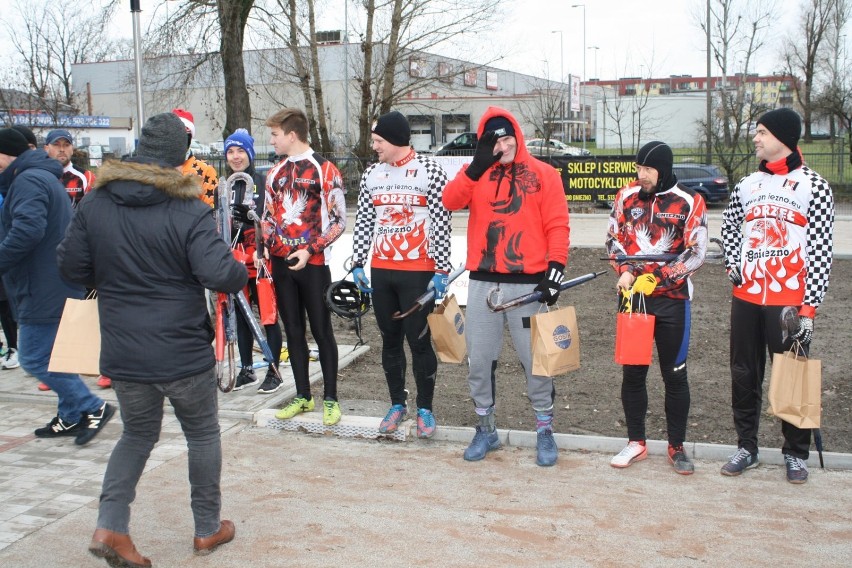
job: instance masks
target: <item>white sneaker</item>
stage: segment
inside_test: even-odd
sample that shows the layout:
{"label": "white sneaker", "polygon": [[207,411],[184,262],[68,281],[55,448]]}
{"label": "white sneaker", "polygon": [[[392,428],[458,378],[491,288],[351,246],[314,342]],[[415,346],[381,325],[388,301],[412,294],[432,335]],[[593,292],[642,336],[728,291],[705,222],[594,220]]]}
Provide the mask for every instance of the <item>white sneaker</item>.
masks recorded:
{"label": "white sneaker", "polygon": [[645,445],[637,441],[630,441],[627,446],[623,449],[615,456],[611,459],[611,466],[618,468],[626,468],[636,461],[640,461],[646,459],[647,455],[647,449]]}
{"label": "white sneaker", "polygon": [[2,368],[7,370],[17,368],[20,366],[17,355],[17,350],[14,348],[10,348],[6,354],[2,359]]}

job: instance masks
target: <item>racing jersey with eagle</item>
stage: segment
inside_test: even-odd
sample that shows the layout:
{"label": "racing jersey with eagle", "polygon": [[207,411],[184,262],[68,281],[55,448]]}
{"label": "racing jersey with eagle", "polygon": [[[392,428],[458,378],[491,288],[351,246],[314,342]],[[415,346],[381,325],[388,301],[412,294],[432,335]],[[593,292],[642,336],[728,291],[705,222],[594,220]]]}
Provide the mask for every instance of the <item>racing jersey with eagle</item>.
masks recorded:
{"label": "racing jersey with eagle", "polygon": [[799,314],[814,318],[816,309],[822,302],[828,287],[833,251],[834,200],[830,186],[820,175],[805,165],[788,171],[779,161],[767,165],[778,173],[760,170],[742,179],[734,189],[723,215],[722,231],[727,267],[739,266],[743,284],[733,289],[734,296],[748,302],[763,305],[801,306]]}
{"label": "racing jersey with eagle", "polygon": [[218,177],[214,167],[195,157],[193,154],[189,153],[187,159],[183,164],[181,172],[185,175],[197,175],[201,181],[201,190],[200,199],[212,208],[216,206],[216,197],[218,185]]}
{"label": "racing jersey with eagle", "polygon": [[90,171],[84,170],[82,171],[77,169],[70,163],[65,166],[60,180],[71,200],[72,208],[75,208],[84,195],[89,192],[93,188],[95,181],[95,177]]}
{"label": "racing jersey with eagle", "polygon": [[288,157],[274,166],[267,175],[266,186],[268,192],[269,220],[265,236],[265,242],[271,254],[285,258],[296,250],[305,249],[312,254],[308,263],[316,265],[329,264],[330,256],[324,251],[345,231],[346,215],[342,177],[335,165],[309,148],[305,153]]}
{"label": "racing jersey with eagle", "polygon": [[451,214],[441,203],[441,196],[447,181],[446,173],[436,161],[419,155],[412,150],[404,159],[394,163],[376,163],[367,168],[361,178],[354,235],[354,264],[363,266],[372,254],[371,266],[385,269],[420,271],[451,270],[450,258]]}
{"label": "racing jersey with eagle", "polygon": [[676,299],[692,299],[692,283],[689,276],[703,265],[707,247],[708,235],[706,205],[700,194],[684,186],[677,184],[667,190],[643,195],[639,182],[635,181],[618,191],[610,216],[606,245],[608,255],[632,255],[645,256],[675,254],[675,258],[668,261],[637,261],[620,265],[612,264],[619,273],[630,270],[637,277],[646,273],[654,274],[658,283],[651,296],[664,296]]}

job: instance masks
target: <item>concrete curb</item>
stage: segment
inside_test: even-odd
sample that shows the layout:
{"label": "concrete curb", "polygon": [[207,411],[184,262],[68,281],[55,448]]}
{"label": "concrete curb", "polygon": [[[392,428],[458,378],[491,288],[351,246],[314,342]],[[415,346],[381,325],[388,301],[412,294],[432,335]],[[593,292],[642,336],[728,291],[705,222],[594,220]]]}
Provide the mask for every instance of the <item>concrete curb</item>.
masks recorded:
{"label": "concrete curb", "polygon": [[[416,437],[416,423],[409,418],[401,424],[400,431],[391,436],[379,434],[377,430],[381,418],[344,415],[338,425],[331,427],[322,426],[321,415],[316,412],[297,416],[290,420],[286,428],[282,427],[281,421],[274,419],[274,410],[266,409],[255,414],[252,421],[256,426],[318,434],[375,439],[392,439],[402,442],[430,443]],[[626,438],[555,433],[554,437],[559,448],[564,451],[575,451],[601,453],[615,455],[627,444]],[[690,457],[694,459],[719,462],[720,468],[738,448],[728,445],[688,442],[683,445]],[[431,440],[459,443],[466,446],[476,433],[473,427],[438,426]],[[528,431],[498,429],[498,436],[503,445],[511,447],[536,448],[536,432]],[[826,468],[852,470],[852,454],[832,452],[823,452]],[[784,465],[784,460],[781,450],[774,448],[760,448],[760,462],[769,465]],[[647,450],[650,455],[667,456],[668,442],[660,440],[647,440]],[[819,459],[816,451],[811,451],[807,464],[811,468],[819,468]]]}

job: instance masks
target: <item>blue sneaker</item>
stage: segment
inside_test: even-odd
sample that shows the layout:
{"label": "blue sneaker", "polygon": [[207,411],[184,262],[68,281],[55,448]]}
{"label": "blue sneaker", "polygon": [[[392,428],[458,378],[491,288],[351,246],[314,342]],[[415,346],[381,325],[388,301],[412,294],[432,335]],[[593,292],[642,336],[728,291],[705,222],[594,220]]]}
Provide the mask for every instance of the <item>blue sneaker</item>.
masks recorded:
{"label": "blue sneaker", "polygon": [[795,484],[802,484],[806,482],[808,478],[808,471],[806,462],[800,458],[785,453],[783,455],[785,462],[787,478],[788,482]]}
{"label": "blue sneaker", "polygon": [[757,453],[753,454],[743,448],[739,448],[736,453],[730,456],[728,461],[721,469],[721,474],[727,476],[739,476],[743,471],[759,466],[759,457]]}
{"label": "blue sneaker", "polygon": [[556,463],[558,455],[558,449],[554,439],[552,430],[546,429],[537,433],[537,456],[536,463],[540,466],[552,466]]}
{"label": "blue sneaker", "polygon": [[385,417],[381,422],[378,429],[379,433],[391,433],[396,432],[400,424],[407,417],[407,408],[403,405],[392,405]]}
{"label": "blue sneaker", "polygon": [[463,456],[466,461],[478,461],[483,459],[489,451],[495,450],[501,447],[501,443],[496,430],[489,432],[485,430],[482,426],[477,426],[475,435],[469,446],[465,451]]}
{"label": "blue sneaker", "polygon": [[436,426],[436,422],[433,414],[429,409],[420,408],[417,412],[417,438],[430,438],[434,433]]}

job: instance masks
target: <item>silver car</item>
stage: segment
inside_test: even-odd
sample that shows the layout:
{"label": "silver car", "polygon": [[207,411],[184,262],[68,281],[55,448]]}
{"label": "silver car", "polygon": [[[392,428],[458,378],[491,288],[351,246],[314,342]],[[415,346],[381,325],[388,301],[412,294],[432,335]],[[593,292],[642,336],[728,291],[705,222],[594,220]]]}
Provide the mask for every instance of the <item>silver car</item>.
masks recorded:
{"label": "silver car", "polygon": [[531,155],[536,156],[585,156],[590,155],[590,151],[568,145],[558,140],[554,139],[545,140],[543,139],[531,139],[526,141],[526,145],[527,149]]}

